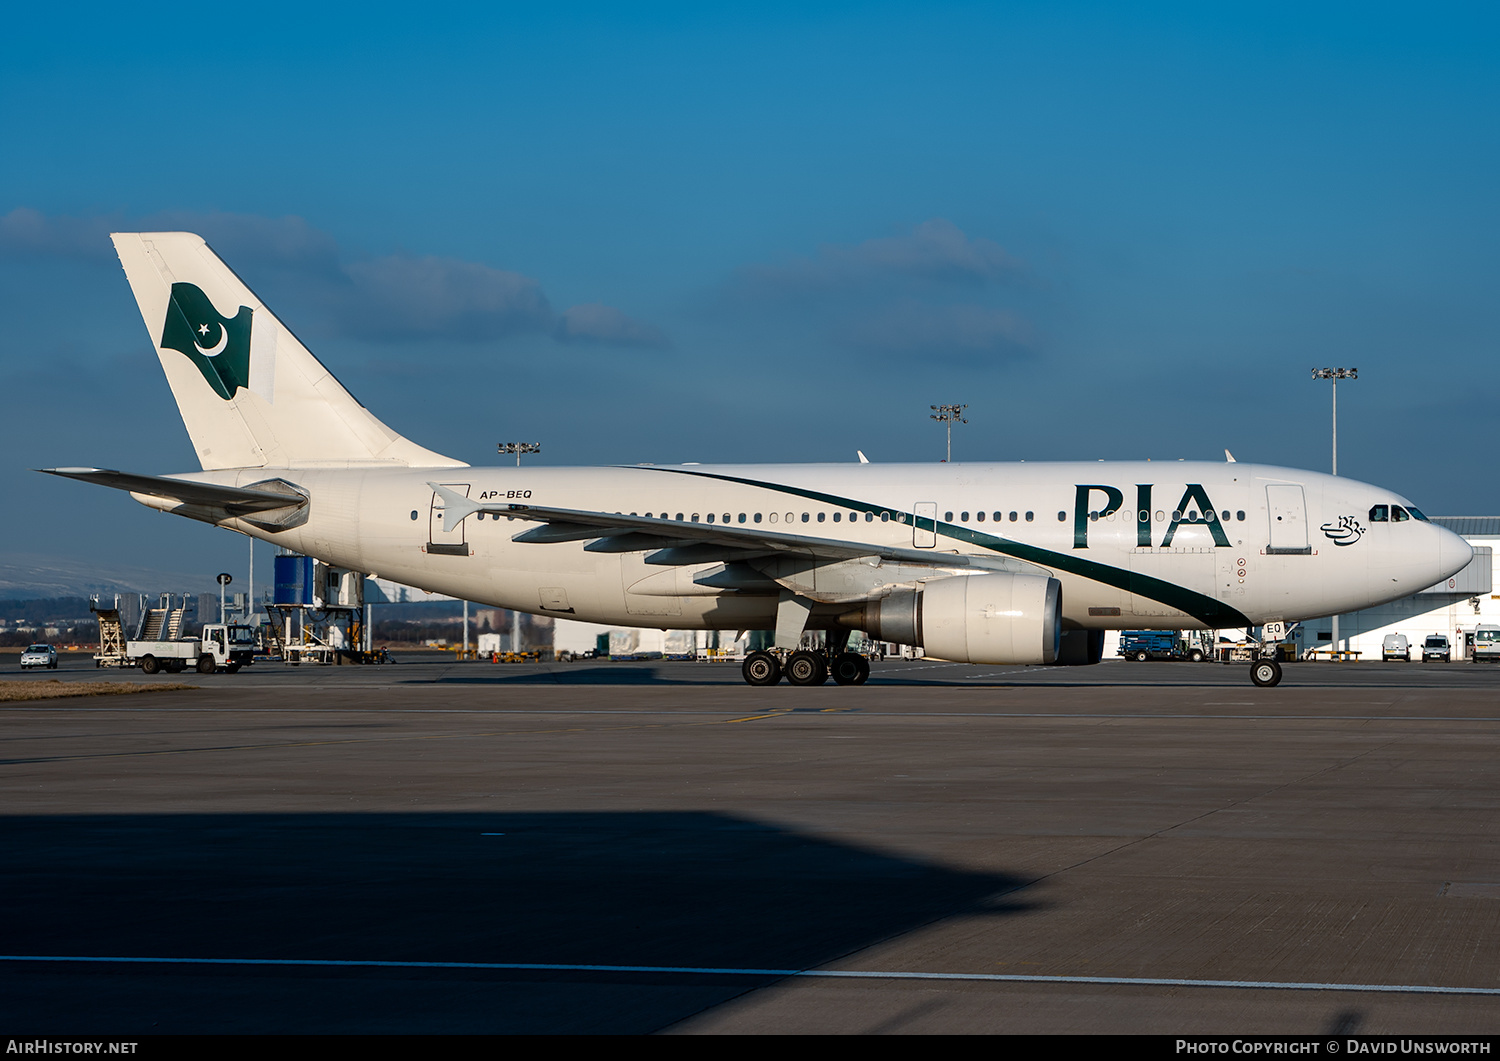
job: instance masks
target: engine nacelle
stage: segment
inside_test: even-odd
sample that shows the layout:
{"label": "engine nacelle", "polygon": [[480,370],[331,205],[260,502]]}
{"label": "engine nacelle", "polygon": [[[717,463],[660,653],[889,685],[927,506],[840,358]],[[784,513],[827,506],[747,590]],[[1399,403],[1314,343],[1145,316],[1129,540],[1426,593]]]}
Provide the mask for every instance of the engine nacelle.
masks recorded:
{"label": "engine nacelle", "polygon": [[949,577],[924,583],[915,589],[896,590],[888,596],[840,617],[840,624],[866,630],[878,639],[923,646],[928,656],[960,662],[999,664],[1050,664],[1058,658],[1061,636],[1061,587],[1058,580],[1039,575],[988,573]]}

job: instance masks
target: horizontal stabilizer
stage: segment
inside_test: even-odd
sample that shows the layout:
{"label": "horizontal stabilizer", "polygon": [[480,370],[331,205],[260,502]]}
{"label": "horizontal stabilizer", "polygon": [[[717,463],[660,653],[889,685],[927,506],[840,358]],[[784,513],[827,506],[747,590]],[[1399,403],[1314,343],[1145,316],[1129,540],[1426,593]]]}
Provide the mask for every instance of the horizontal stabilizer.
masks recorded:
{"label": "horizontal stabilizer", "polygon": [[45,473],[159,498],[178,501],[184,504],[223,508],[233,516],[307,505],[308,497],[278,479],[257,485],[258,488],[241,488],[169,477],[144,475],[97,468],[57,468],[37,470]]}

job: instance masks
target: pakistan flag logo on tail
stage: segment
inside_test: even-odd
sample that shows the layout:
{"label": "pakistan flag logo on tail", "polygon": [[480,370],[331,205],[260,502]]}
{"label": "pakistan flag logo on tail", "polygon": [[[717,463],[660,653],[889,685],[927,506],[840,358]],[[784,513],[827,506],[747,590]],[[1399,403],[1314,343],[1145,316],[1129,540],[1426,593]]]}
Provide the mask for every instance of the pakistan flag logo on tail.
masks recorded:
{"label": "pakistan flag logo on tail", "polygon": [[224,399],[231,400],[239,388],[248,388],[252,308],[243,305],[232,320],[221,316],[201,289],[190,283],[173,283],[160,345],[182,352],[193,362],[213,389]]}

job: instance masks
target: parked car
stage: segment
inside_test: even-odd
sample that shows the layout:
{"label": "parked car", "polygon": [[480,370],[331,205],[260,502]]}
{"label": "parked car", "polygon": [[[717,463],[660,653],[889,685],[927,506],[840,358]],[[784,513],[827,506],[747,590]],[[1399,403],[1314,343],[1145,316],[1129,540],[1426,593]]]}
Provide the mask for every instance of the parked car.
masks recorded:
{"label": "parked car", "polygon": [[46,667],[54,670],[57,666],[58,658],[56,648],[48,644],[35,644],[28,647],[22,654],[20,663],[23,670],[35,667]]}
{"label": "parked car", "polygon": [[1422,661],[1440,660],[1446,662],[1451,661],[1451,648],[1448,638],[1443,635],[1430,635],[1425,639],[1422,651]]}
{"label": "parked car", "polygon": [[1387,634],[1383,639],[1382,656],[1383,661],[1399,660],[1410,661],[1410,649],[1408,639],[1405,634]]}

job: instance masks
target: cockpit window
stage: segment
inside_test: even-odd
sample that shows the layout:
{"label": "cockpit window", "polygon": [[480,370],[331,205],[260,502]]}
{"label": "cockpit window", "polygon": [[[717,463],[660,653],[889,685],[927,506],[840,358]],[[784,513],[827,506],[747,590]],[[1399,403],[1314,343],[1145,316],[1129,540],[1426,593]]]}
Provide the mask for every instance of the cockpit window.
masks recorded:
{"label": "cockpit window", "polygon": [[1397,505],[1391,506],[1392,520],[1395,522],[1407,521],[1410,517],[1405,509]]}
{"label": "cockpit window", "polygon": [[1387,505],[1374,505],[1369,512],[1369,521],[1373,523],[1376,522],[1389,522],[1389,510]]}
{"label": "cockpit window", "polygon": [[1426,522],[1430,522],[1426,516],[1419,510],[1414,507],[1408,506],[1408,510],[1412,517],[1420,521]]}

